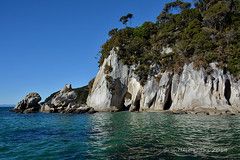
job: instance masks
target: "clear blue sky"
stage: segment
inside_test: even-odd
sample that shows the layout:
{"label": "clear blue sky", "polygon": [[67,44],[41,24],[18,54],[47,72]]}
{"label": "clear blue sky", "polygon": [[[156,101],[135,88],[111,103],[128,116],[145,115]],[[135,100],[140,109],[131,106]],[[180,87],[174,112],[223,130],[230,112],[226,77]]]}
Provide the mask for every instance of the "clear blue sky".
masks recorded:
{"label": "clear blue sky", "polygon": [[131,25],[138,25],[145,21],[154,21],[159,14],[165,3],[171,0],[0,0],[0,94],[0,104],[14,104],[28,93],[33,91],[40,93],[43,99],[52,93],[62,88],[65,84],[70,83],[75,87],[79,87],[87,84],[89,80],[95,76],[98,70],[98,66],[96,57],[100,49],[100,47],[108,38],[107,34],[110,29],[123,26],[119,22],[119,17],[130,12],[134,14],[134,18]]}

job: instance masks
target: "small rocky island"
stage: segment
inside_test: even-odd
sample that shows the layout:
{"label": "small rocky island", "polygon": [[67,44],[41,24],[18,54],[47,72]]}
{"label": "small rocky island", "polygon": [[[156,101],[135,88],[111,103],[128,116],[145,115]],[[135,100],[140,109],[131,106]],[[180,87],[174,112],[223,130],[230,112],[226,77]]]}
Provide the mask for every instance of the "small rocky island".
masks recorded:
{"label": "small rocky island", "polygon": [[84,95],[85,93],[86,95],[86,87],[81,88],[77,90],[72,89],[71,85],[66,85],[63,89],[55,93],[54,93],[44,101],[45,102],[40,103],[41,99],[40,95],[37,93],[29,93],[23,100],[19,102],[13,110],[14,112],[21,113],[35,113],[39,112],[50,113],[78,113],[76,114],[85,113],[89,113],[91,114],[96,112],[93,108],[89,107],[84,104],[81,103],[84,102],[84,98],[81,94],[80,96],[79,93]]}
{"label": "small rocky island", "polygon": [[[60,91],[53,94],[43,102],[39,104],[41,97],[36,93],[30,93],[15,107],[14,111],[22,113],[42,112],[55,113],[83,113],[127,111],[134,112],[161,112],[166,111],[174,113],[206,114],[211,115],[222,115],[227,114],[234,115],[240,113],[240,2],[237,0],[222,0],[196,1],[193,8],[191,3],[178,0],[166,4],[163,10],[157,18],[156,22],[146,22],[137,27],[131,27],[127,26],[129,20],[135,17],[131,13],[121,17],[120,20],[126,27],[120,29],[116,28],[109,31],[109,38],[105,44],[103,44],[101,51],[101,57],[99,61],[99,71],[94,79],[90,81],[88,86],[78,89],[72,89],[71,85],[67,85]],[[171,12],[176,9],[180,11],[176,13]]]}

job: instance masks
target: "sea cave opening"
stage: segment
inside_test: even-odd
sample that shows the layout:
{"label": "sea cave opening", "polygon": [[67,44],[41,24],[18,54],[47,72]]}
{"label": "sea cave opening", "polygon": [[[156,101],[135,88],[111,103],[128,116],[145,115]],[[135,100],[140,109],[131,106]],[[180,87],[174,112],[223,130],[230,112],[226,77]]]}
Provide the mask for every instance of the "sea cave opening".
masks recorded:
{"label": "sea cave opening", "polygon": [[129,111],[131,106],[131,102],[130,104],[132,97],[132,95],[128,92],[126,92],[126,94],[124,96],[122,104],[123,104],[123,111]]}
{"label": "sea cave opening", "polygon": [[131,106],[132,105],[130,105],[125,106],[124,104],[124,106],[123,109],[124,107],[123,111],[129,111]]}
{"label": "sea cave opening", "polygon": [[224,93],[225,98],[227,101],[228,105],[231,105],[230,101],[231,95],[231,84],[229,79],[228,78],[225,82],[225,86]]}
{"label": "sea cave opening", "polygon": [[167,99],[165,101],[163,108],[163,110],[169,110],[172,104],[172,100],[171,93],[172,84],[171,82],[167,91],[166,94]]}
{"label": "sea cave opening", "polygon": [[136,100],[134,106],[135,104],[136,109],[135,107],[135,111],[139,111],[140,109],[140,99]]}

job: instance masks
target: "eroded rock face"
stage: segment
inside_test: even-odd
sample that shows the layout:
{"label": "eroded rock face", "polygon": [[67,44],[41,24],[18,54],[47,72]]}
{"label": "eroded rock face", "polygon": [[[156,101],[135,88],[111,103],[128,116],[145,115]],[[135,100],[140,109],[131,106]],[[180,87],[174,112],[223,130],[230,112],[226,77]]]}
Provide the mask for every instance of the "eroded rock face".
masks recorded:
{"label": "eroded rock face", "polygon": [[198,70],[194,70],[192,64],[189,65],[185,65],[184,69],[180,77],[180,80],[178,84],[178,88],[174,95],[172,95],[173,103],[171,109],[175,111],[182,110],[190,111],[209,110],[217,110],[223,112],[238,112],[239,109],[237,104],[230,100],[232,96],[231,92],[236,88],[230,85],[238,86],[232,81],[232,76],[226,73],[222,70],[217,68],[215,64],[211,64],[212,74],[206,74],[206,71],[202,69]]}
{"label": "eroded rock face", "polygon": [[42,108],[41,111],[44,112],[61,112],[65,110],[68,106],[72,106],[76,104],[74,103],[77,98],[77,95],[73,90],[71,86],[72,85],[65,85],[63,89],[56,93],[49,101],[44,103]]}
{"label": "eroded rock face", "polygon": [[41,112],[50,113],[93,113],[95,112],[94,109],[83,104],[78,104],[77,98],[78,100],[78,95],[76,91],[73,89],[71,85],[65,85],[63,89],[53,95],[48,101],[43,104],[41,108]]}
{"label": "eroded rock face", "polygon": [[[198,70],[193,68],[193,64],[186,64],[181,73],[175,74],[171,72],[161,72],[161,68],[157,70],[157,74],[153,76],[149,76],[147,83],[143,86],[139,83],[138,77],[134,73],[135,66],[127,66],[117,59],[117,54],[113,51],[111,51],[110,55],[104,62],[100,69],[94,82],[92,90],[87,99],[87,105],[99,111],[117,111],[121,110],[138,111],[160,111],[169,110],[175,113],[192,113],[196,114],[203,113],[212,115],[219,114],[235,114],[240,112],[240,80],[236,80],[227,72],[216,67],[214,63],[210,64],[211,71],[210,73],[202,68]],[[106,65],[111,66],[111,72],[105,72]]]}
{"label": "eroded rock face", "polygon": [[41,98],[39,94],[37,93],[29,93],[24,99],[19,102],[13,110],[14,111],[18,113],[31,113],[38,112],[40,110],[41,106],[39,103],[41,100]]}
{"label": "eroded rock face", "polygon": [[124,99],[125,103],[124,104],[126,108],[129,108],[129,111],[139,111],[140,107],[141,95],[143,87],[141,85],[136,78],[135,75],[129,79],[129,82],[127,88],[128,88],[127,93],[125,96],[125,101]]}
{"label": "eroded rock face", "polygon": [[[111,52],[110,56],[106,59],[105,60],[103,64],[100,68],[98,73],[93,84],[91,92],[89,94],[87,101],[87,105],[94,108],[97,111],[118,111],[123,109],[123,100],[125,95],[127,91],[128,77],[129,77],[128,73],[129,69],[127,65],[124,65],[119,61],[117,56],[114,51],[111,51]],[[106,71],[108,65],[109,66],[111,67],[111,71]]]}

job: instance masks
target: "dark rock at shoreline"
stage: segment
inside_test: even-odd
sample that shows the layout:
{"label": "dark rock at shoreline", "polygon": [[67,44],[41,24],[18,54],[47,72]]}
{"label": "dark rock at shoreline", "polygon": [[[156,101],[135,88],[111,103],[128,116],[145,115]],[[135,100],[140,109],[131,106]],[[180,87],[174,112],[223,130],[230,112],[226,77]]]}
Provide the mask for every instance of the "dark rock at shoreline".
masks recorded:
{"label": "dark rock at shoreline", "polygon": [[42,106],[38,103],[41,101],[41,96],[37,93],[29,93],[24,99],[19,102],[13,110],[14,112],[19,113],[32,113],[39,112],[39,111],[41,107]]}
{"label": "dark rock at shoreline", "polygon": [[94,108],[86,106],[87,105],[75,105],[73,106],[69,105],[65,110],[64,109],[62,113],[69,113],[82,114],[87,113],[92,114],[97,112],[95,111]]}

